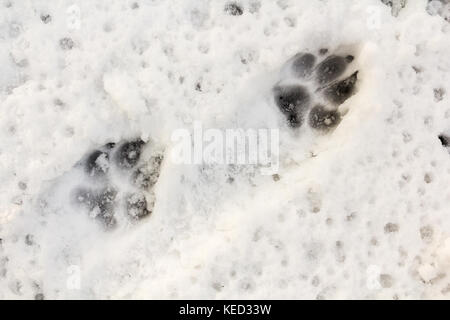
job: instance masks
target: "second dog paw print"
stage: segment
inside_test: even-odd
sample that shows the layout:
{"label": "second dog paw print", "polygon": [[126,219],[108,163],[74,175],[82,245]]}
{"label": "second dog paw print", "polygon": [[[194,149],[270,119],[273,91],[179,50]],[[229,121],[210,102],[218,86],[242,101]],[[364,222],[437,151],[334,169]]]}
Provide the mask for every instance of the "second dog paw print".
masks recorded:
{"label": "second dog paw print", "polygon": [[349,54],[345,55],[329,54],[327,49],[321,49],[318,55],[302,52],[297,54],[287,61],[283,67],[280,79],[273,88],[274,102],[285,118],[289,126],[293,128],[299,128],[305,123],[315,130],[325,132],[337,126],[342,119],[338,107],[354,94],[358,76],[358,71],[347,72],[355,57]]}
{"label": "second dog paw print", "polygon": [[132,221],[137,221],[151,214],[156,200],[152,189],[158,180],[163,157],[162,151],[141,140],[137,139],[132,141],[126,141],[119,144],[109,143],[89,153],[77,166],[83,170],[86,177],[74,191],[74,202],[79,209],[88,212],[90,217],[99,222],[106,229],[113,229],[118,224],[118,215],[123,212],[125,217]]}

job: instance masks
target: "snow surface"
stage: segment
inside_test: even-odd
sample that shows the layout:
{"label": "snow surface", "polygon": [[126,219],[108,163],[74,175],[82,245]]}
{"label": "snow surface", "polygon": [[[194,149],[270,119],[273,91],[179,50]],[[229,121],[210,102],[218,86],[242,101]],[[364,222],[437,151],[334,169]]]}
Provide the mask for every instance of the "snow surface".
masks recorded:
{"label": "snow surface", "polygon": [[[238,0],[243,14],[224,10],[227,1],[211,0],[22,1],[0,0],[0,298],[22,299],[237,298],[381,299],[450,298],[450,184],[450,155],[437,136],[450,133],[450,4],[446,1],[411,0],[395,6],[397,16],[380,0]],[[159,179],[153,190],[156,203],[150,216],[135,223],[123,221],[113,230],[105,232],[84,213],[70,205],[70,188],[83,184],[87,179],[74,168],[87,153],[107,143],[140,138],[171,151],[171,133],[178,128],[191,128],[195,120],[211,128],[280,128],[280,168],[278,176],[263,176],[248,167],[178,165],[166,160],[162,163]],[[347,114],[334,132],[324,135],[290,129],[272,102],[271,90],[285,61],[300,51],[314,52],[326,47],[332,52],[345,48],[353,53],[359,81],[356,94],[339,107]]]}

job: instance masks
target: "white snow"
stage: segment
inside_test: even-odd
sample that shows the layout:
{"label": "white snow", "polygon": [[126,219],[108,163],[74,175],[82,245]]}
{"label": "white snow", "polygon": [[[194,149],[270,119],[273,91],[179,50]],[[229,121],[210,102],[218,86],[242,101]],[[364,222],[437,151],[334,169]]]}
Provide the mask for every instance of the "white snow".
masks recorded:
{"label": "white snow", "polygon": [[[212,0],[16,1],[0,0],[0,298],[31,299],[42,293],[46,299],[243,298],[375,299],[450,298],[450,222],[448,209],[450,202],[450,155],[437,138],[440,133],[450,134],[450,26],[446,1],[409,0],[395,18],[381,0],[236,0],[243,7],[243,15],[232,16],[223,11],[226,1]],[[85,183],[85,177],[73,167],[90,151],[106,143],[138,138],[152,141],[170,153],[172,131],[181,128],[192,129],[195,120],[210,128],[280,128],[280,178],[262,175],[251,168],[214,165],[179,165],[164,160],[154,192],[155,207],[151,216],[136,223],[121,221],[117,229],[106,233],[85,214],[71,206],[70,191]],[[271,90],[284,63],[298,51],[314,52],[326,47],[331,52],[348,49],[355,57],[352,68],[359,70],[357,93],[339,107],[346,113],[336,131],[320,136],[306,129],[296,133],[285,125],[281,115],[272,102]],[[73,48],[61,47],[60,39],[72,38]]]}

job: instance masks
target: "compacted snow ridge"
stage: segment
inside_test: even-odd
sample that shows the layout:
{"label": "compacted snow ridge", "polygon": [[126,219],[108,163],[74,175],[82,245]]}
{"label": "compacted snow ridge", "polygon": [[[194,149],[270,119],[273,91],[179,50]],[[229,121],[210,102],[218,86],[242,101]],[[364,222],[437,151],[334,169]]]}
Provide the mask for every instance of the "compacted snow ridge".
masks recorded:
{"label": "compacted snow ridge", "polygon": [[[0,299],[449,299],[450,295],[450,6],[449,0],[223,0],[51,0],[0,0]],[[199,124],[204,129],[269,129],[278,133],[278,171],[264,175],[257,164],[177,163],[172,157],[174,132],[194,132]]]}

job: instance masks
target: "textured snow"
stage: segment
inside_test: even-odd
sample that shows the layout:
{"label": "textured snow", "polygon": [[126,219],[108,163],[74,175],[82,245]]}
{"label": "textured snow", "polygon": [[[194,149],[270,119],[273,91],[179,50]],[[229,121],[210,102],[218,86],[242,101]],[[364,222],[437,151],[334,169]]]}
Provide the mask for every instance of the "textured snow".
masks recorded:
{"label": "textured snow", "polygon": [[[448,1],[409,0],[394,17],[390,8],[378,0],[351,1],[347,0],[239,0],[234,7],[227,1],[189,0],[81,1],[24,1],[0,0],[0,298],[22,299],[237,298],[381,299],[450,298],[450,220],[447,215],[450,201],[450,155],[437,136],[450,133],[450,30]],[[172,131],[181,128],[191,129],[196,120],[211,128],[280,128],[280,168],[277,176],[264,176],[247,166],[178,165],[165,158],[151,196],[155,206],[150,216],[136,222],[122,219],[114,230],[106,231],[71,204],[70,191],[88,181],[76,164],[91,151],[106,144],[140,138],[170,152]],[[273,103],[272,89],[285,62],[299,51],[316,52],[324,47],[333,52],[345,49],[355,55],[354,67],[359,71],[357,93],[340,106],[345,115],[336,130],[326,135],[290,129]],[[115,181],[126,192],[128,185]]]}

